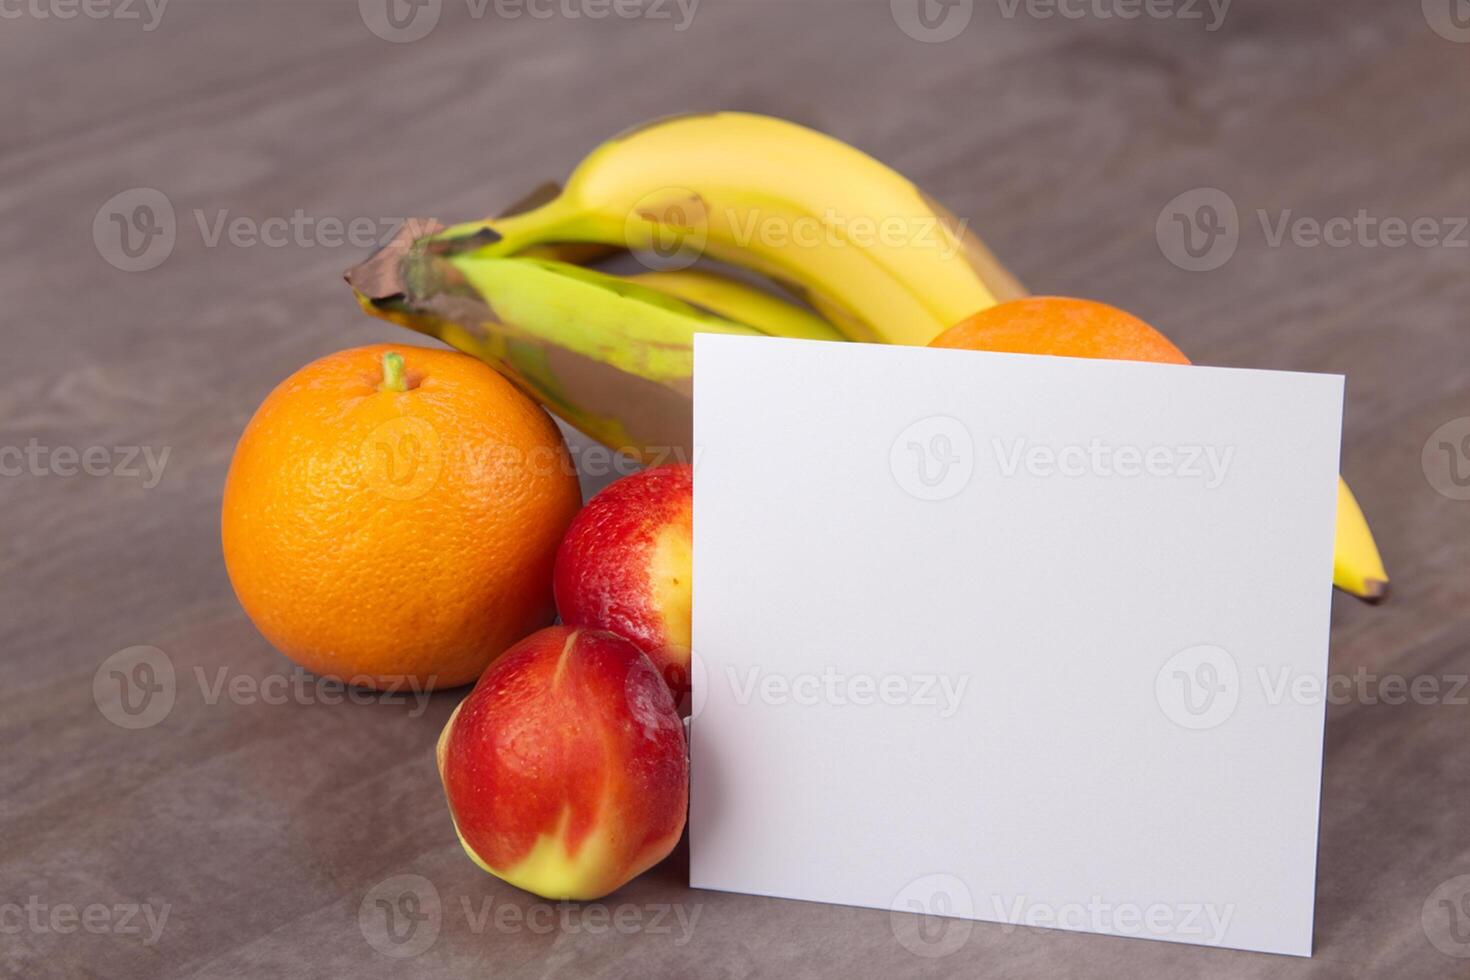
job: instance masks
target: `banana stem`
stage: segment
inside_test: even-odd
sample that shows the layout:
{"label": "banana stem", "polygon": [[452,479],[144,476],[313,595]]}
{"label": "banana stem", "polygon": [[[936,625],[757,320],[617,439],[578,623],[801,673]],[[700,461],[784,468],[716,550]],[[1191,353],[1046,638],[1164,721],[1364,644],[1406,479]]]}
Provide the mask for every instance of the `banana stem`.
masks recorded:
{"label": "banana stem", "polygon": [[384,354],[382,359],[383,379],[379,385],[379,391],[406,392],[408,388],[406,377],[406,369],[403,357],[396,352],[389,352]]}

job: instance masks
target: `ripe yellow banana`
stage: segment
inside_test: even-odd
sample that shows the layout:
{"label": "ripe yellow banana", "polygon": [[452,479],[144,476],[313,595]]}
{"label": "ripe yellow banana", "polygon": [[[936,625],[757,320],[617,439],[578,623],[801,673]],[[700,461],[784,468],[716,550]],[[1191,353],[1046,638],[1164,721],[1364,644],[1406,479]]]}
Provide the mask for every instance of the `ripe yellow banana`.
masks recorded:
{"label": "ripe yellow banana", "polygon": [[1344,481],[1339,479],[1333,581],[1336,587],[1368,602],[1379,602],[1389,593],[1389,580],[1377,547],[1365,518],[1354,496]]}
{"label": "ripe yellow banana", "polygon": [[761,289],[735,278],[703,269],[684,269],[644,273],[627,277],[630,281],[677,298],[729,320],[747,325],[769,335],[792,338],[841,341],[846,339],[840,331],[819,316]]}
{"label": "ripe yellow banana", "polygon": [[964,317],[1021,291],[976,236],[900,174],[844,142],[787,121],[748,113],[721,112],[657,120],[608,140],[584,159],[558,194],[541,204],[511,215],[449,227],[434,237],[440,247],[489,257],[506,256],[551,242],[594,242],[624,246],[679,266],[702,254],[760,272],[796,290],[852,339],[921,345]]}

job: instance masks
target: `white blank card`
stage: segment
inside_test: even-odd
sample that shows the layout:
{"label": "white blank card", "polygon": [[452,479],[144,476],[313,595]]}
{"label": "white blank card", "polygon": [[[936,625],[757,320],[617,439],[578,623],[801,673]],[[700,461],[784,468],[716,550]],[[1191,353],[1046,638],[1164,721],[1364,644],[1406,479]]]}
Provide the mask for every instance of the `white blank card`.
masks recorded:
{"label": "white blank card", "polygon": [[[894,933],[923,956],[969,940],[972,919],[1310,956],[1311,944],[1342,377],[886,346],[701,335],[696,338],[691,884],[697,887],[893,910]],[[942,916],[952,929],[910,929],[910,911]]]}

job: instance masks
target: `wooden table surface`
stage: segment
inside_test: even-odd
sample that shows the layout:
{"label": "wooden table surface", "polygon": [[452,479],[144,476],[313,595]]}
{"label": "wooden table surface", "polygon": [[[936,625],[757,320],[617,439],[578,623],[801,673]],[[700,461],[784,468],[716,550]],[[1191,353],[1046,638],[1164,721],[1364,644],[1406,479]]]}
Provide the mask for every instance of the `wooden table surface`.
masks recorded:
{"label": "wooden table surface", "polygon": [[[0,636],[7,670],[0,721],[0,961],[7,976],[700,977],[1470,976],[1470,860],[1470,500],[1470,322],[1470,112],[1470,46],[1447,2],[1235,0],[1220,24],[1202,1],[1171,17],[1111,18],[1112,0],[1045,18],[1045,4],[962,0],[929,13],[974,16],[950,41],[927,41],[911,0],[702,0],[691,19],[662,2],[635,18],[510,16],[521,7],[429,1],[434,29],[414,42],[383,40],[382,2],[190,2],[80,10],[63,0],[6,4],[0,31],[0,221],[4,388],[0,388]],[[414,703],[334,703],[258,636],[230,593],[217,542],[221,485],[236,436],[270,387],[316,355],[401,334],[358,313],[339,275],[370,249],[338,241],[328,220],[366,219],[373,235],[405,216],[477,217],[566,170],[602,137],[650,116],[718,106],[772,112],[822,127],[894,164],[966,218],[1032,289],[1111,300],[1159,325],[1199,362],[1347,374],[1343,470],[1373,522],[1396,592],[1379,608],[1334,598],[1331,671],[1368,680],[1328,707],[1314,957],[1310,960],[985,924],[941,958],[905,915],[688,890],[686,850],[590,910],[543,904],[474,869],[455,842],[431,757],[435,737],[461,691]],[[174,697],[143,717],[120,714],[108,658],[138,645],[158,648]],[[1237,213],[1219,248],[1182,254],[1170,212],[1197,215],[1203,187],[1222,190]],[[380,900],[411,916],[395,944],[383,936]],[[1400,702],[1381,681],[1395,675],[1435,693]],[[269,244],[227,231],[234,219],[285,237]],[[165,221],[172,207],[173,242],[138,234]],[[1428,219],[1408,243],[1389,220]],[[136,220],[127,249],[115,222]]]}

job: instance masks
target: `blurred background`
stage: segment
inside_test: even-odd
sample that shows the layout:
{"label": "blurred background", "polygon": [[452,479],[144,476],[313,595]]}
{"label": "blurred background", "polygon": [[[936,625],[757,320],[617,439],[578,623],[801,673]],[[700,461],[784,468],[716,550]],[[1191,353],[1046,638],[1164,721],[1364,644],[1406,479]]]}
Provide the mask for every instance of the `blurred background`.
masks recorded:
{"label": "blurred background", "polygon": [[[1470,878],[1470,857],[1462,823],[1470,795],[1464,702],[1330,705],[1315,960],[1303,961],[981,925],[941,960],[918,954],[880,912],[689,892],[680,855],[619,894],[645,910],[663,903],[699,917],[690,931],[596,934],[586,929],[474,929],[460,902],[531,900],[484,877],[458,854],[429,755],[457,692],[415,706],[208,701],[191,681],[160,725],[126,732],[99,714],[90,686],[103,659],[135,644],[165,649],[182,678],[221,668],[258,679],[290,670],[240,613],[218,547],[220,489],[237,435],[270,388],[306,362],[340,348],[407,337],[399,328],[363,316],[340,277],[411,215],[465,221],[505,207],[622,128],[664,114],[721,107],[777,114],[827,131],[893,165],[965,220],[1032,291],[1104,299],[1158,326],[1198,363],[1347,374],[1342,469],[1371,520],[1397,592],[1380,608],[1334,598],[1333,670],[1457,677],[1470,668],[1470,321],[1470,5],[1461,0],[891,0],[116,0],[0,0],[0,225],[4,384],[1,388],[0,581],[5,684],[0,776],[2,968],[10,976],[496,975],[903,976],[1004,972],[1083,976],[1154,970],[1201,975],[1333,974],[1364,963],[1389,976],[1447,976],[1470,969]],[[400,873],[424,876],[441,902],[435,941],[406,965],[365,939],[357,914],[374,887]],[[138,905],[141,929],[60,927],[51,910]],[[94,475],[64,466],[56,452],[99,446],[111,462]],[[153,942],[144,912],[168,913]]]}

